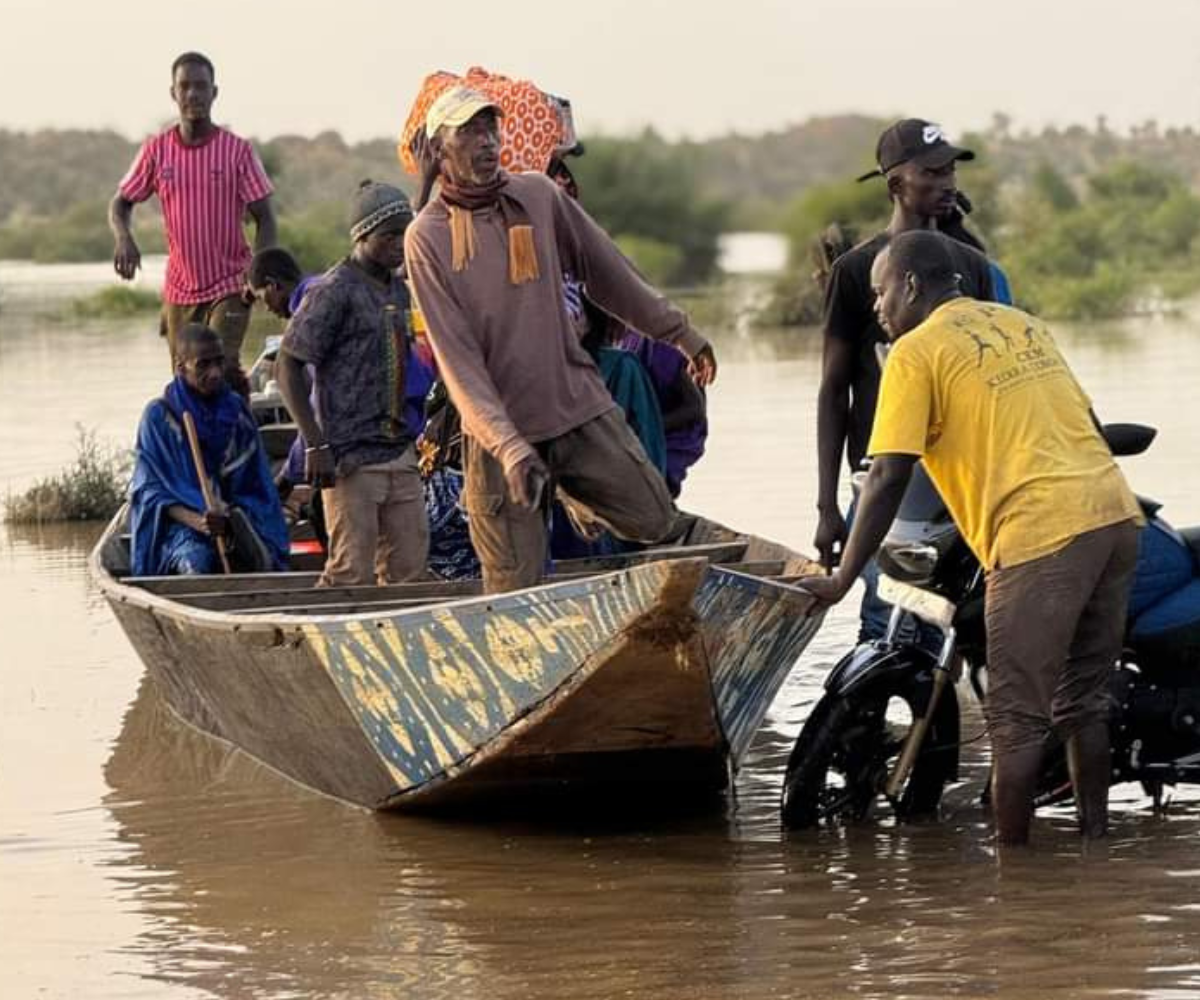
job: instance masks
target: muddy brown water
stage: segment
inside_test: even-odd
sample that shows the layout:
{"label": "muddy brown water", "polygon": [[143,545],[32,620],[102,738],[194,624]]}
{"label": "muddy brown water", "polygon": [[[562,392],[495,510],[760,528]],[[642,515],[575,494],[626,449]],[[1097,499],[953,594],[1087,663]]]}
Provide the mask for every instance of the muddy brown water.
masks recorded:
{"label": "muddy brown water", "polygon": [[[1114,836],[1099,849],[1084,852],[1062,810],[1038,818],[1035,851],[998,856],[976,800],[986,761],[978,743],[939,823],[900,827],[884,820],[845,830],[786,836],[776,820],[777,796],[786,754],[828,667],[854,634],[853,607],[837,609],[780,694],[728,801],[704,814],[645,817],[565,816],[479,825],[368,814],[309,793],[180,724],[168,715],[85,570],[95,525],[0,531],[0,997],[388,997],[443,998],[1099,996],[1172,998],[1200,996],[1200,795],[1179,792],[1165,818],[1154,817],[1135,786],[1116,795]],[[723,370],[713,397],[710,453],[685,487],[685,504],[728,523],[806,548],[813,526],[813,404],[819,361],[806,334],[749,336],[718,331]],[[165,353],[148,320],[71,325],[0,312],[0,494],[60,468],[71,457],[75,421],[127,442],[142,405],[166,378]],[[1060,330],[1061,340],[1102,415],[1160,426],[1153,452],[1125,465],[1135,487],[1162,500],[1176,524],[1200,523],[1196,386],[1200,384],[1200,319],[1182,317]]]}

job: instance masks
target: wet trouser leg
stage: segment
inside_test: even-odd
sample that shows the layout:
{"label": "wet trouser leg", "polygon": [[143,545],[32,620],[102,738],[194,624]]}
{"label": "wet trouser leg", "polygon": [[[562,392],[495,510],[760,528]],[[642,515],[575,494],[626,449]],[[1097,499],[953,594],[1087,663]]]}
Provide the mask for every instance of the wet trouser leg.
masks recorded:
{"label": "wet trouser leg", "polygon": [[418,467],[415,446],[410,446],[400,459],[383,467],[386,480],[379,510],[379,538],[376,553],[376,580],[382,585],[418,580],[425,576],[429,546],[429,527],[422,482]]}
{"label": "wet trouser leg", "polygon": [[500,593],[534,586],[541,581],[547,560],[548,542],[545,512],[541,509],[525,509],[510,501],[502,465],[474,439],[464,434],[463,441],[464,484],[461,500],[466,512],[471,543],[479,559],[485,592]]}
{"label": "wet trouser leg", "polygon": [[1001,843],[1012,845],[1023,844],[1028,841],[1033,812],[1032,805],[1043,756],[1043,747],[1039,744],[996,753],[992,771],[992,806],[995,817],[998,839]]}
{"label": "wet trouser leg", "polygon": [[246,393],[245,375],[240,362],[240,353],[249,324],[251,307],[245,304],[239,295],[232,295],[213,301],[188,304],[164,303],[161,316],[161,331],[167,340],[172,371],[175,371],[178,335],[181,329],[190,322],[202,323],[212,329],[221,338],[225,359],[225,371],[227,380],[236,391]]}
{"label": "wet trouser leg", "polygon": [[[623,540],[652,543],[666,536],[674,525],[676,512],[664,479],[649,461],[620,410],[616,408],[558,437],[536,446],[559,487],[590,517]],[[510,501],[501,464],[470,437],[464,437],[464,506],[467,511],[471,541],[480,559],[485,591],[494,593],[534,586],[541,581],[547,561],[548,535],[544,511],[522,509]]]}
{"label": "wet trouser leg", "polygon": [[175,372],[178,335],[183,326],[193,322],[204,322],[210,303],[177,304],[163,301],[160,322],[160,333],[166,338],[172,376]]}
{"label": "wet trouser leg", "polygon": [[215,301],[208,307],[205,323],[219,335],[224,348],[226,377],[235,388],[244,377],[240,354],[249,324],[251,309],[242,299],[240,295],[231,295]]}
{"label": "wet trouser leg", "polygon": [[995,571],[988,576],[986,610],[989,682],[986,706],[995,760],[993,795],[1000,841],[1020,844],[1028,838],[1030,811],[1042,751],[1052,731],[1075,748],[1073,776],[1087,830],[1102,832],[1107,801],[1108,760],[1099,761],[1096,728],[1108,725],[1108,680],[1120,651],[1125,619],[1128,586],[1136,558],[1137,530],[1132,520],[1079,535],[1056,553]]}
{"label": "wet trouser leg", "polygon": [[1066,744],[1067,762],[1074,792],[1078,820],[1081,834],[1088,839],[1105,836],[1108,826],[1108,791],[1110,783],[1110,736],[1107,722],[1086,724],[1068,737]]}
{"label": "wet trouser leg", "polygon": [[652,464],[621,411],[615,408],[546,444],[545,457],[561,490],[569,496],[576,508],[583,508],[588,516],[624,541],[654,543],[668,535],[675,521],[675,507],[664,478]]}
{"label": "wet trouser leg", "polygon": [[395,583],[418,579],[423,575],[428,548],[428,525],[414,449],[411,445],[400,458],[384,463],[361,467],[347,475],[338,476],[335,485],[322,491],[329,535],[328,555],[319,586],[344,586]]}

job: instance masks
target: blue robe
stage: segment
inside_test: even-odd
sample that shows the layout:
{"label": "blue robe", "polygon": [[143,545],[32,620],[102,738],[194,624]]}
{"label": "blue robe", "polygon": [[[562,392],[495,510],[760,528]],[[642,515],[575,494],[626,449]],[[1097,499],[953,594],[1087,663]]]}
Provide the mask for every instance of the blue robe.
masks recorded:
{"label": "blue robe", "polygon": [[246,401],[227,389],[210,402],[191,392],[179,377],[166,387],[163,397],[149,402],[138,427],[135,466],[129,492],[133,575],[159,575],[216,572],[218,567],[215,545],[209,537],[170,518],[168,507],[179,504],[201,513],[206,508],[182,420],[182,411],[192,412],[214,493],[229,506],[240,508],[269,550],[276,570],[286,569],[289,538],[282,508],[253,416]]}

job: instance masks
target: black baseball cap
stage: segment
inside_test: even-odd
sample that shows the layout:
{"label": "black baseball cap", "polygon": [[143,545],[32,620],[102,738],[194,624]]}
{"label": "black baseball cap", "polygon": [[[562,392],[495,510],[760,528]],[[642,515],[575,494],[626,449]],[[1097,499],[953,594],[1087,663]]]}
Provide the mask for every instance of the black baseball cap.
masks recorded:
{"label": "black baseball cap", "polygon": [[924,166],[939,168],[951,162],[972,160],[976,157],[972,151],[951,145],[939,125],[920,119],[905,119],[892,124],[881,134],[876,147],[877,168],[857,178],[861,182],[877,176],[884,176],[895,167],[910,161],[915,161]]}

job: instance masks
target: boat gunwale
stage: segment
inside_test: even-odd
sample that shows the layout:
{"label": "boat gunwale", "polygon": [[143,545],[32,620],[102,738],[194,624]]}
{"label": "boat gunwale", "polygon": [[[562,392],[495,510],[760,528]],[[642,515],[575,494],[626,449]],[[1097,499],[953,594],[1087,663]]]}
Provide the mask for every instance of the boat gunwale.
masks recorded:
{"label": "boat gunwale", "polygon": [[306,626],[331,626],[391,622],[417,617],[449,605],[466,608],[479,604],[509,603],[515,598],[535,592],[551,595],[562,589],[586,587],[590,589],[617,585],[634,574],[660,575],[664,568],[680,562],[711,564],[702,556],[682,556],[678,559],[665,559],[637,564],[630,567],[499,594],[451,595],[444,600],[432,599],[428,603],[396,609],[297,616],[277,613],[234,613],[197,608],[174,599],[123,583],[104,566],[102,553],[106,544],[113,536],[121,517],[119,512],[98,540],[89,559],[90,568],[107,599],[204,628],[236,632],[303,635]]}

